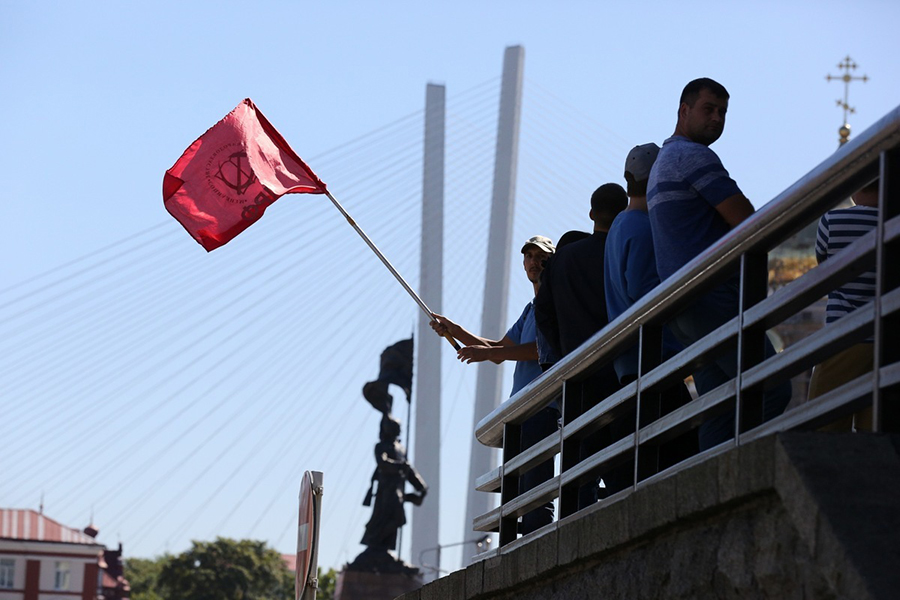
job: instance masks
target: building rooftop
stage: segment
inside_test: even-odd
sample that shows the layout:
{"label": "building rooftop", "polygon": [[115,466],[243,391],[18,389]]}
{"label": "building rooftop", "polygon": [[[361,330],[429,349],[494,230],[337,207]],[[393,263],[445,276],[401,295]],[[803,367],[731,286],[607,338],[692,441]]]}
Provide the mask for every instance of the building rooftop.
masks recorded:
{"label": "building rooftop", "polygon": [[98,544],[96,540],[79,530],[65,526],[32,509],[0,509],[0,539],[10,539],[83,544]]}

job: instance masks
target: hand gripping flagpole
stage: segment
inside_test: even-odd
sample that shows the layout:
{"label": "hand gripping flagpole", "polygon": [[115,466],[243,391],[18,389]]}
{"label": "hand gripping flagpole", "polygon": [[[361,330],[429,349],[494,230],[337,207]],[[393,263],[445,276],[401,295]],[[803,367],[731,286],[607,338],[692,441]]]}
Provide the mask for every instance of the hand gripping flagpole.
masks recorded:
{"label": "hand gripping flagpole", "polygon": [[[349,223],[356,231],[398,281],[407,292],[416,302],[422,310],[430,319],[434,319],[435,315],[386,258],[378,248],[352,218],[332,194],[326,189],[324,193],[328,197]],[[448,333],[442,334],[453,347],[455,350],[459,351],[460,347],[456,340]]]}

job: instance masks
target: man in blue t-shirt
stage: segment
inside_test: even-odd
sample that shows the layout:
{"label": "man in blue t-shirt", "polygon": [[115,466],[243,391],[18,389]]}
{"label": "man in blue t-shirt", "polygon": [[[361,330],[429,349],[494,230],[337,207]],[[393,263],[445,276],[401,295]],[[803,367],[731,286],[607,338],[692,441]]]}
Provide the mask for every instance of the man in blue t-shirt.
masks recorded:
{"label": "man in blue t-shirt", "polygon": [[[658,273],[661,281],[671,276],[752,214],[755,209],[725,169],[717,155],[709,148],[723,133],[729,96],[722,84],[703,77],[687,84],[681,95],[675,132],[663,145],[650,173],[647,199]],[[737,315],[739,303],[739,279],[736,275],[693,302],[669,324],[673,333],[687,347]],[[736,352],[723,352],[694,373],[695,384],[701,395],[734,378],[737,372]],[[734,437],[734,413],[730,411],[724,415],[705,421],[699,431],[701,451]],[[762,418],[768,420],[782,413],[790,399],[790,382],[783,382],[765,393]],[[771,344],[766,340],[766,357],[775,354]]]}
{"label": "man in blue t-shirt", "polygon": [[723,133],[729,96],[724,87],[709,78],[691,81],[682,92],[675,133],[665,141],[649,176],[647,197],[658,271],[661,281],[666,279],[752,214],[755,210],[725,169],[715,152],[709,148]]}
{"label": "man in blue t-shirt", "polygon": [[[443,316],[435,314],[430,326],[440,335],[448,334],[465,345],[458,351],[458,359],[463,362],[470,363],[488,360],[498,364],[507,360],[516,361],[511,397],[542,373],[539,361],[533,305],[532,300],[525,307],[522,313],[501,340],[493,340],[472,333]],[[556,250],[550,238],[538,235],[527,240],[522,248],[524,269],[536,296],[539,290],[544,263]],[[523,448],[527,448],[548,436],[558,429],[559,409],[554,405],[545,408],[522,424],[521,438]],[[521,533],[529,533],[551,522],[553,518],[553,504],[549,503],[523,515]],[[520,492],[525,492],[553,477],[553,461],[548,461],[524,473],[520,482]]]}
{"label": "man in blue t-shirt", "polygon": [[[629,200],[627,208],[617,215],[610,228],[606,242],[604,271],[604,286],[607,311],[610,323],[647,293],[659,284],[646,196],[647,184],[649,174],[659,152],[659,148],[654,142],[634,147],[626,159],[625,176]],[[637,377],[638,350],[636,346],[622,354],[614,360],[614,368],[621,384],[628,383]]]}
{"label": "man in blue t-shirt", "polygon": [[[628,203],[627,209],[617,215],[610,228],[607,238],[604,259],[604,288],[609,322],[613,321],[659,284],[650,222],[647,205],[647,185],[650,172],[659,152],[659,147],[653,142],[634,147],[626,158],[624,173]],[[660,392],[657,404],[642,400],[642,418],[657,418],[691,401],[691,396],[682,381]],[[659,448],[657,468],[664,469],[697,452],[697,432],[688,432]],[[620,384],[625,385],[637,379],[639,356],[637,343],[614,359],[613,365]],[[678,353],[682,348],[666,327],[663,332],[662,356],[664,360]],[[634,423],[634,412],[630,411],[624,418]]]}
{"label": "man in blue t-shirt", "polygon": [[[449,334],[465,346],[458,351],[458,360],[467,363],[480,362],[488,360],[497,364],[507,360],[516,361],[511,397],[542,373],[538,362],[533,303],[529,302],[517,320],[501,340],[493,340],[472,333],[443,316],[437,314],[431,324],[432,328],[440,335]],[[538,235],[526,241],[522,248],[524,269],[536,296],[539,289],[544,262],[556,251],[550,238]]]}

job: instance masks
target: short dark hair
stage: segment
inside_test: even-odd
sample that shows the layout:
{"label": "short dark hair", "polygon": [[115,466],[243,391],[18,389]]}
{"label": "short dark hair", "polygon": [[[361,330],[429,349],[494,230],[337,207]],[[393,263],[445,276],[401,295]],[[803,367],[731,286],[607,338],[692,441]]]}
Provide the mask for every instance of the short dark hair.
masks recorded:
{"label": "short dark hair", "polygon": [[866,192],[878,192],[880,188],[880,178],[876,178],[861,188],[859,191]]}
{"label": "short dark hair", "polygon": [[730,96],[725,87],[719,83],[709,78],[698,78],[688,83],[683,90],[681,96],[679,103],[679,108],[682,104],[686,104],[692,108],[699,96],[702,90],[709,90],[715,97],[728,100]]}
{"label": "short dark hair", "polygon": [[595,190],[591,197],[591,208],[594,222],[599,225],[609,227],[616,216],[627,207],[628,197],[624,189],[619,185],[615,183],[608,183],[601,186]]}
{"label": "short dark hair", "polygon": [[626,188],[628,197],[641,196],[647,196],[647,189],[649,178],[642,181],[635,181],[634,175],[629,172],[625,172],[624,176],[627,184]]}
{"label": "short dark hair", "polygon": [[561,236],[557,244],[557,250],[567,245],[591,236],[591,234],[583,231],[572,230],[567,232]]}

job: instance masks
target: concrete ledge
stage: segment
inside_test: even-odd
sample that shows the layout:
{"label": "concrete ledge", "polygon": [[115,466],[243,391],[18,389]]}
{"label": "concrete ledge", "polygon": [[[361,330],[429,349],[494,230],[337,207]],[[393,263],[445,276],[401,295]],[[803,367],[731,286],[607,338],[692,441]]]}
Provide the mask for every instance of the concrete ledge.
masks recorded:
{"label": "concrete ledge", "polygon": [[[875,435],[807,434],[783,437],[781,448],[786,466],[780,470],[779,489],[782,499],[818,562],[827,568],[830,584],[842,595],[849,597],[889,598],[900,594],[900,475],[899,436]],[[834,443],[824,452],[819,435]]]}
{"label": "concrete ledge", "polygon": [[440,579],[441,585],[435,585],[429,584],[422,587],[418,592],[417,600],[466,600],[466,570],[460,570]]}
{"label": "concrete ledge", "polygon": [[900,493],[900,436],[790,432],[764,438],[726,451],[672,475],[653,482],[608,505],[592,507],[562,522],[536,539],[424,586],[420,591],[401,596],[402,600],[450,599],[454,600],[623,597],[628,598],[895,598],[900,586]]}
{"label": "concrete ledge", "polygon": [[[468,566],[465,570],[466,576],[466,600],[479,597],[483,591],[483,582],[484,562],[481,561]],[[439,579],[434,582],[434,585],[443,580]]]}

